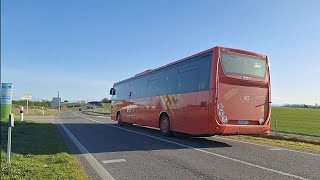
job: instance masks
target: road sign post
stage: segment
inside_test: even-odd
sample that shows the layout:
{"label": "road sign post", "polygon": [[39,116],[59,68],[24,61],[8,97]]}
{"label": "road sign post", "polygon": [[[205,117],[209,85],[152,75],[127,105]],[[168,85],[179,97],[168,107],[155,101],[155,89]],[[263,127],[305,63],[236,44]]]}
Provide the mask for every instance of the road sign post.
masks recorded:
{"label": "road sign post", "polygon": [[26,100],[27,111],[26,112],[28,115],[29,105],[28,104],[29,100],[32,100],[32,95],[30,93],[26,93],[25,95],[21,97],[21,100]]}
{"label": "road sign post", "polygon": [[8,135],[7,150],[7,163],[10,163],[11,153],[11,141],[12,133],[12,129],[14,126],[14,115],[12,114],[9,115],[8,130]]}
{"label": "road sign post", "polygon": [[42,113],[44,116],[44,108],[42,106]]}
{"label": "road sign post", "polygon": [[12,93],[13,87],[12,83],[1,83],[1,119],[8,119],[12,109]]}

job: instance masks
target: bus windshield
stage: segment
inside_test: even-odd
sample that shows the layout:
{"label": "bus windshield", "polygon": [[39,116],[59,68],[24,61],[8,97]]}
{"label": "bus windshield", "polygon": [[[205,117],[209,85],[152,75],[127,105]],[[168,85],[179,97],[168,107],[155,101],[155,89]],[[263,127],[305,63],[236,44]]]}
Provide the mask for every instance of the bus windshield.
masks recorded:
{"label": "bus windshield", "polygon": [[222,63],[223,70],[225,74],[234,74],[252,77],[261,78],[259,79],[264,79],[266,75],[266,60],[258,58],[243,55],[226,53],[222,53],[221,55]]}

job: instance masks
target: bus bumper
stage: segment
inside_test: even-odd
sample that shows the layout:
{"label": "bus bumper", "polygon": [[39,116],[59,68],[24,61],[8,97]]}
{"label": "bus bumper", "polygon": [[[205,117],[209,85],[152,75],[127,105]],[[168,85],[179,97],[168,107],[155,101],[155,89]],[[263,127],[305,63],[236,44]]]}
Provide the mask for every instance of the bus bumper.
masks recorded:
{"label": "bus bumper", "polygon": [[269,134],[270,132],[270,126],[268,125],[251,125],[247,126],[241,125],[224,125],[226,126],[221,126],[217,129],[218,133],[219,134],[226,135],[243,134],[243,135],[250,134],[260,135],[261,134]]}

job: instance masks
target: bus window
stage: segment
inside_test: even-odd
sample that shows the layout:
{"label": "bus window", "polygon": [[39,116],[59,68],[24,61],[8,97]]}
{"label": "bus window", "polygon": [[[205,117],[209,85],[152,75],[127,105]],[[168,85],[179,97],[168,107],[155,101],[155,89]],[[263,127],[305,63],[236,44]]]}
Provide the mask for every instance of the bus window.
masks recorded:
{"label": "bus window", "polygon": [[210,82],[210,78],[211,62],[212,55],[208,55],[203,57],[202,57],[200,66],[199,82],[199,91],[205,91],[209,89]]}
{"label": "bus window", "polygon": [[162,74],[160,84],[161,89],[159,90],[161,91],[160,94],[163,95],[170,94],[174,94],[176,93],[177,75],[177,68],[172,68],[167,70]]}
{"label": "bus window", "polygon": [[160,83],[160,76],[155,76],[148,78],[147,87],[147,96],[157,96],[159,95]]}
{"label": "bus window", "polygon": [[194,92],[198,91],[199,77],[199,69],[197,65],[193,65],[193,66],[186,67],[182,69],[179,69],[177,77],[177,93],[181,93]]}
{"label": "bus window", "polygon": [[252,77],[261,78],[259,79],[264,79],[266,75],[266,60],[252,57],[243,55],[238,55],[227,53],[222,53],[221,57],[222,61],[223,70],[225,74],[234,74]]}

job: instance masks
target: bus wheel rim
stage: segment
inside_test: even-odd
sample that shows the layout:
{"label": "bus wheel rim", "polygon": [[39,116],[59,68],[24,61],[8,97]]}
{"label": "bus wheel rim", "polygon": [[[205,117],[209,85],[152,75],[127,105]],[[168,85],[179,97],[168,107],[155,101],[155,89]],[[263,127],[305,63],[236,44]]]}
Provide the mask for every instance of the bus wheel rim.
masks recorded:
{"label": "bus wheel rim", "polygon": [[167,132],[168,130],[168,122],[167,118],[163,118],[162,121],[162,125],[161,123],[162,130],[163,132]]}

